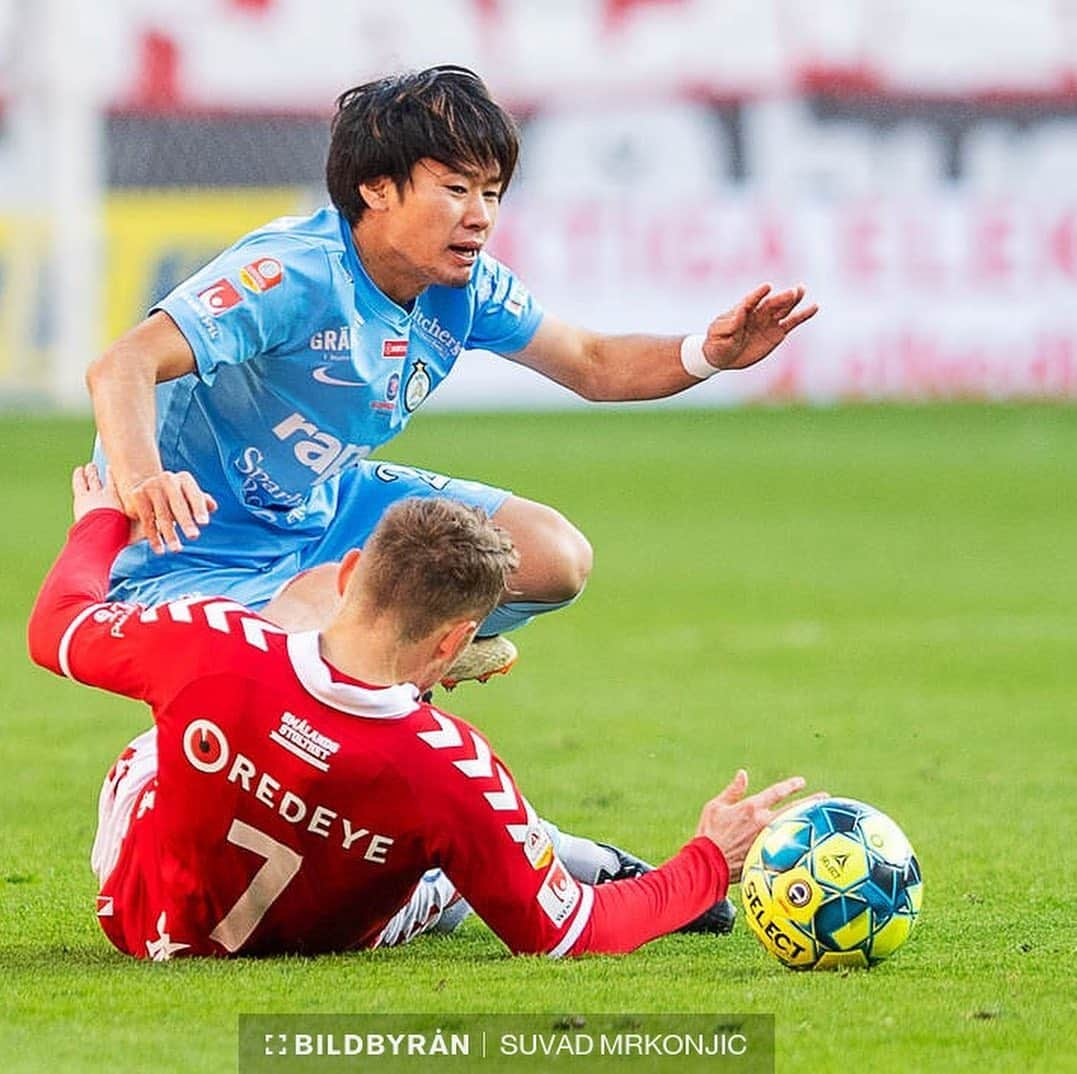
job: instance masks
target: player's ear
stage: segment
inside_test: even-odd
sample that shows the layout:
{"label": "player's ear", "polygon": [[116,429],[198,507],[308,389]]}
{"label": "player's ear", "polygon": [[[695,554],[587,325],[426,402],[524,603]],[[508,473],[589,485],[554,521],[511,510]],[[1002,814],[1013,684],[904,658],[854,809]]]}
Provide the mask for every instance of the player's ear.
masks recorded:
{"label": "player's ear", "polygon": [[438,659],[444,658],[454,661],[469,643],[478,627],[478,622],[473,620],[465,620],[451,625],[442,637],[437,650]]}
{"label": "player's ear", "polygon": [[339,565],[337,576],[337,591],[342,597],[361,556],[361,550],[356,548],[346,552]]}
{"label": "player's ear", "polygon": [[392,180],[387,176],[381,176],[364,183],[359,184],[358,191],[366,206],[369,210],[377,212],[385,212],[391,205],[390,191],[393,187]]}

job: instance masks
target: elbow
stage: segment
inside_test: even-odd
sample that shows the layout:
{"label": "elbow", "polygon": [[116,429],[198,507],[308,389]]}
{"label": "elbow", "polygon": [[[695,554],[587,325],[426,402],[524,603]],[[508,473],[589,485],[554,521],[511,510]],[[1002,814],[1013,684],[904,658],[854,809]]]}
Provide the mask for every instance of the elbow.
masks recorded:
{"label": "elbow", "polygon": [[593,379],[587,379],[572,386],[574,393],[581,398],[588,402],[599,402],[608,401],[605,397],[600,385],[595,384]]}
{"label": "elbow", "polygon": [[108,352],[92,361],[87,368],[84,377],[84,382],[91,399],[94,398],[100,384],[107,376]]}
{"label": "elbow", "polygon": [[596,348],[592,347],[586,361],[581,364],[580,374],[571,386],[572,390],[585,401],[598,403],[617,401],[622,397],[617,389],[616,378],[610,375],[610,371],[601,361]]}
{"label": "elbow", "polygon": [[92,400],[103,383],[110,379],[116,360],[114,348],[110,348],[90,363],[86,370],[84,378],[85,385]]}
{"label": "elbow", "polygon": [[122,393],[140,388],[143,384],[152,388],[158,378],[158,366],[151,352],[138,347],[129,337],[122,337],[105,349],[103,353],[91,362],[85,371],[84,382],[92,400],[104,395],[111,391]]}
{"label": "elbow", "polygon": [[575,388],[576,393],[582,398],[589,402],[599,403],[624,401],[630,397],[625,395],[616,384],[600,377],[592,377],[588,382]]}
{"label": "elbow", "polygon": [[27,647],[30,660],[35,664],[50,670],[56,670],[56,647],[49,635],[45,625],[45,618],[35,605],[27,627]]}

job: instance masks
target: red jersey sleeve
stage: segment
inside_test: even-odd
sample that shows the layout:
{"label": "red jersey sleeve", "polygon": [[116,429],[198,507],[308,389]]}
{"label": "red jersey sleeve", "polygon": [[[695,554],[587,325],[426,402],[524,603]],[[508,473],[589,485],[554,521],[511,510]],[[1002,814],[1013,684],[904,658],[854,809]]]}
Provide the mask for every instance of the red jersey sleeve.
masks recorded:
{"label": "red jersey sleeve", "polygon": [[594,887],[576,882],[556,855],[548,832],[517,786],[507,767],[494,755],[485,739],[466,723],[430,708],[431,726],[417,736],[430,751],[418,775],[440,800],[430,806],[431,834],[439,864],[472,907],[514,953],[546,953],[552,956],[626,952],[688,923],[725,895],[729,873],[720,851],[710,840],[695,839],[664,866],[641,878]]}
{"label": "red jersey sleeve", "polygon": [[106,601],[109,575],[114,559],[127,542],[130,522],[121,511],[100,508],[87,514],[70,529],[65,546],[46,578],[34,606],[27,629],[30,657],[38,664],[73,680],[147,702],[157,709],[174,697],[198,671],[214,667],[222,657],[221,643],[227,635],[238,635],[247,645],[266,651],[265,635],[281,631],[236,602],[213,598],[181,599],[148,609],[141,605]]}
{"label": "red jersey sleeve", "polygon": [[628,952],[658,936],[672,932],[696,918],[727,894],[729,880],[728,867],[720,850],[711,840],[699,837],[686,844],[676,856],[654,871],[640,878],[605,884],[594,888],[595,906],[588,928],[581,937],[581,949],[572,953],[587,951],[613,953]]}

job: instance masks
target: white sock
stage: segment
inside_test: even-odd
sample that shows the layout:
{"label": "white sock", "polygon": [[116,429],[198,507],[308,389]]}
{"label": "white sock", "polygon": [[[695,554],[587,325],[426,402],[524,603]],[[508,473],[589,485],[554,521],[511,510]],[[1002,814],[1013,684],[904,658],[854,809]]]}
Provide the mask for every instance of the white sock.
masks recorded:
{"label": "white sock", "polygon": [[549,821],[541,821],[550,835],[555,852],[573,878],[580,882],[594,885],[603,869],[611,876],[619,870],[619,861],[614,851],[589,839],[562,832]]}

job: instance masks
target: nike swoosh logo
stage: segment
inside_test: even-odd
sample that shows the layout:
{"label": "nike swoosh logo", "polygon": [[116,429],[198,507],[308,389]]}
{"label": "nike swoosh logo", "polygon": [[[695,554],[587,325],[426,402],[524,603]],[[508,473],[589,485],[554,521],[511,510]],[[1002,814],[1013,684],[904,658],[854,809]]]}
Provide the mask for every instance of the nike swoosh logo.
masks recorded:
{"label": "nike swoosh logo", "polygon": [[350,380],[338,379],[332,376],[326,367],[316,367],[312,372],[313,378],[321,383],[334,386],[363,387],[367,386],[367,382],[362,380]]}

